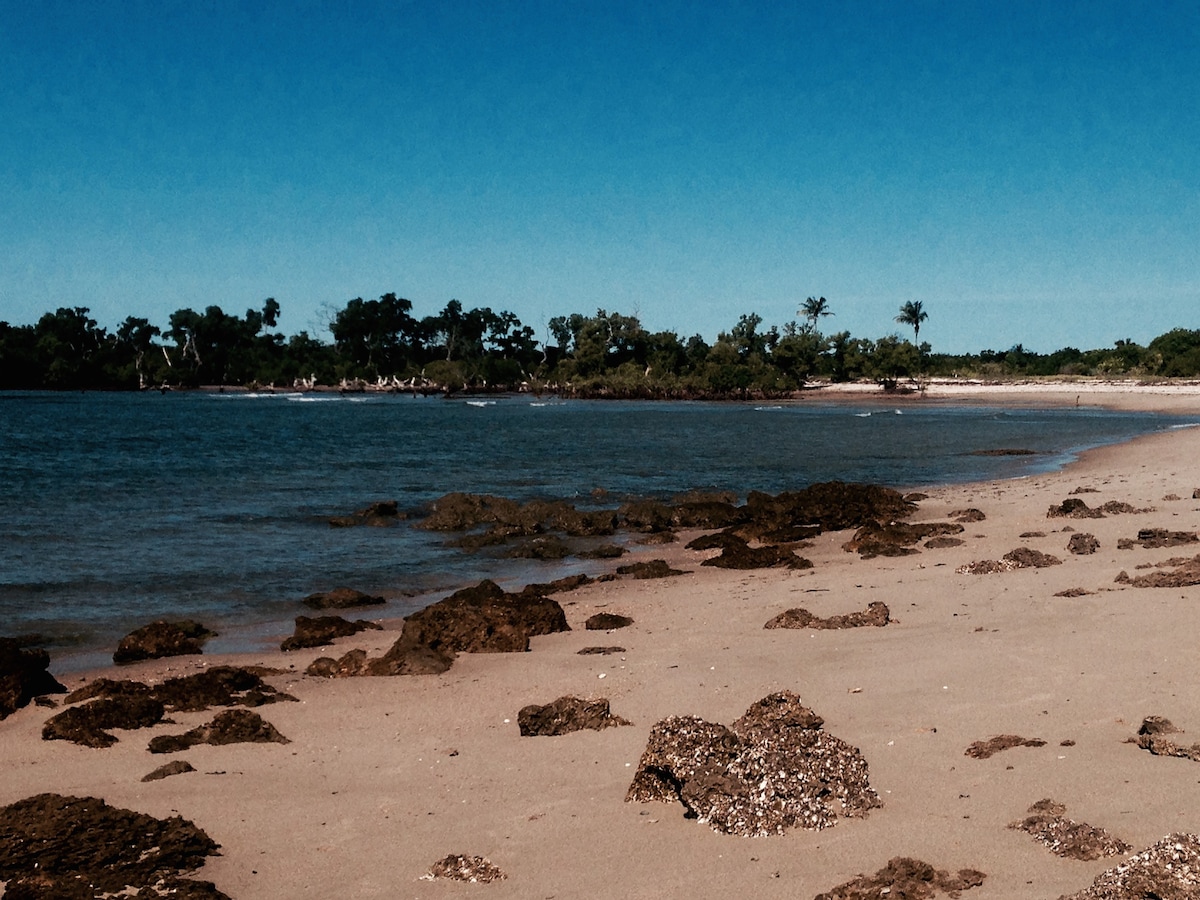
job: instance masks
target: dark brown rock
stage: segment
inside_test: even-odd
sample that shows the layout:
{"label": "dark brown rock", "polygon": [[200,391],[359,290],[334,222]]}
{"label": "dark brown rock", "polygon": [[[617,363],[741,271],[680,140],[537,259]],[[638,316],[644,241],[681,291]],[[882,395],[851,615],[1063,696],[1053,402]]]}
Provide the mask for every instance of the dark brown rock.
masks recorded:
{"label": "dark brown rock", "polygon": [[859,528],[848,542],[842,548],[850,552],[857,551],[864,560],[880,556],[898,556],[918,552],[912,546],[923,540],[940,536],[959,534],[965,530],[963,525],[957,523],[941,522],[912,524],[899,522],[883,525],[876,522],[868,522]]}
{"label": "dark brown rock", "polygon": [[617,574],[631,577],[635,579],[642,580],[676,576],[687,574],[685,571],[672,568],[664,559],[654,559],[617,567]]}
{"label": "dark brown rock", "polygon": [[1004,561],[1010,563],[1013,568],[1039,568],[1062,564],[1061,560],[1052,555],[1028,548],[1023,547],[1012,550],[1003,556]]}
{"label": "dark brown rock", "polygon": [[547,583],[535,583],[527,585],[520,593],[524,596],[546,596],[557,593],[568,592],[592,583],[596,580],[585,574],[577,574],[563,577]]}
{"label": "dark brown rock", "polygon": [[114,663],[123,664],[144,660],[202,653],[204,642],[215,634],[199,623],[189,620],[180,622],[159,621],[139,628],[122,638],[113,656]]}
{"label": "dark brown rock", "polygon": [[256,713],[243,709],[232,709],[221,712],[210,722],[179,735],[162,735],[151,739],[148,749],[152,753],[169,753],[187,749],[198,744],[225,745],[236,743],[291,743],[276,728]]}
{"label": "dark brown rock", "polygon": [[1152,715],[1145,718],[1137,733],[1139,735],[1158,735],[1176,733],[1181,731],[1169,720],[1164,717]]}
{"label": "dark brown rock", "polygon": [[541,535],[521,542],[505,551],[504,555],[511,558],[551,561],[564,559],[571,554],[571,548],[561,539],[552,535]]}
{"label": "dark brown rock", "polygon": [[561,606],[552,599],[536,594],[509,594],[489,579],[478,585],[464,589],[408,617],[398,645],[407,648],[422,646],[443,652],[523,652],[528,650],[530,637],[570,630]]}
{"label": "dark brown rock", "polygon": [[743,539],[726,540],[720,555],[704,560],[701,566],[731,569],[746,570],[783,566],[793,569],[805,569],[813,567],[811,561],[799,556],[790,548],[771,545],[756,547],[750,547]]}
{"label": "dark brown rock", "polygon": [[910,857],[896,857],[889,860],[887,866],[872,875],[861,875],[826,892],[817,895],[815,900],[877,900],[882,897],[895,898],[899,900],[929,900],[941,892],[952,898],[958,897],[962,891],[981,886],[987,875],[975,869],[961,869],[955,874],[936,869],[928,863]]}
{"label": "dark brown rock", "polygon": [[820,829],[834,824],[838,816],[862,816],[881,802],[869,785],[866,764],[858,750],[823,731],[821,718],[802,704],[796,695],[784,691],[757,702],[731,729],[693,717],[670,717],[655,724],[626,797],[627,802],[682,801],[689,816],[709,824],[716,831],[750,836],[782,833],[794,827]]}
{"label": "dark brown rock", "polygon": [[897,491],[881,486],[834,481],[815,484],[798,492],[784,492],[774,497],[754,491],[747,497],[746,514],[750,520],[776,529],[794,525],[818,525],[825,532],[859,527],[871,521],[882,522],[905,519],[917,510],[916,504],[907,500]]}
{"label": "dark brown rock", "polygon": [[1195,532],[1172,531],[1162,528],[1139,529],[1135,542],[1145,549],[1152,549],[1172,547],[1195,543],[1200,539]]}
{"label": "dark brown rock", "polygon": [[[450,668],[454,659],[454,651],[444,647],[435,648],[416,642],[415,638],[404,639],[403,635],[381,658],[368,661],[356,674],[364,674],[373,676],[428,675],[442,674]],[[340,670],[349,668],[353,663],[345,657],[338,661]]]}
{"label": "dark brown rock", "polygon": [[295,701],[294,697],[278,691],[263,680],[263,674],[270,674],[270,670],[227,666],[215,666],[201,672],[168,680],[154,687],[135,681],[99,678],[68,695],[65,699],[69,704],[100,697],[116,698],[131,697],[148,697],[160,701],[168,711],[201,711],[214,706],[257,706],[282,701]]}
{"label": "dark brown rock", "polygon": [[0,721],[37,697],[53,693],[65,693],[67,689],[48,672],[50,660],[49,654],[44,649],[23,647],[21,642],[13,638],[0,638]]}
{"label": "dark brown rock", "polygon": [[387,601],[383,597],[370,595],[354,589],[343,587],[339,587],[327,592],[319,592],[311,594],[302,601],[306,607],[318,610],[355,608],[365,606],[382,605]]}
{"label": "dark brown rock", "polygon": [[1123,583],[1138,587],[1180,588],[1200,584],[1200,555],[1190,559],[1174,559],[1166,561],[1163,565],[1171,569],[1171,571],[1162,571],[1131,577],[1124,570],[1114,579],[1118,583]]}
{"label": "dark brown rock", "polygon": [[618,510],[618,515],[625,527],[635,530],[646,532],[654,532],[670,530],[674,524],[675,518],[675,513],[668,505],[649,499],[623,504]]}
{"label": "dark brown rock", "polygon": [[176,760],[165,764],[155,769],[146,775],[140,780],[143,782],[150,782],[164,779],[175,775],[188,773],[196,771],[194,767],[188,762],[183,760]]}
{"label": "dark brown rock", "polygon": [[1077,555],[1087,555],[1094,554],[1100,547],[1099,541],[1091,533],[1074,533],[1069,540],[1067,548],[1070,553]]}
{"label": "dark brown rock", "polygon": [[872,601],[864,611],[822,618],[816,616],[802,608],[790,609],[768,621],[763,627],[769,629],[785,628],[792,629],[842,629],[868,626],[881,627],[886,626],[890,620],[890,612],[886,604],[879,601]]}
{"label": "dark brown rock", "polygon": [[350,527],[359,526],[388,527],[408,517],[400,511],[396,500],[376,502],[362,509],[355,511],[351,516],[336,516],[329,519],[329,524],[334,527]]}
{"label": "dark brown rock", "polygon": [[109,729],[134,729],[152,726],[163,720],[164,706],[160,700],[149,696],[118,696],[118,697],[94,699],[81,706],[70,706],[52,717],[43,725],[42,740],[67,740],[87,747],[104,748],[115,744],[118,739],[110,733]]}
{"label": "dark brown rock", "polygon": [[1089,508],[1085,502],[1077,498],[1068,498],[1058,505],[1049,507],[1047,517],[1052,518],[1062,517],[1079,519],[1080,518],[1102,518],[1103,514],[1100,510]]}
{"label": "dark brown rock", "polygon": [[[155,885],[201,867],[206,857],[217,853],[218,845],[192,823],[177,816],[164,819],[110,806],[100,799],[40,794],[0,808],[0,881],[8,881],[4,897],[17,896],[64,898],[115,894],[129,888],[149,890]],[[89,887],[87,894],[74,893],[81,883]],[[37,883],[44,876],[50,883],[49,889]]]}
{"label": "dark brown rock", "polygon": [[630,725],[630,721],[611,714],[609,701],[603,698],[591,701],[571,696],[564,696],[544,706],[528,705],[520,710],[517,718],[521,736],[558,736],[585,729],[600,730],[609,727]]}
{"label": "dark brown rock", "polygon": [[626,548],[620,546],[616,544],[607,543],[588,550],[582,551],[575,555],[582,559],[613,559],[621,557],[627,552]]}
{"label": "dark brown rock", "polygon": [[628,627],[634,623],[633,618],[613,613],[596,613],[585,621],[585,630],[610,630]]}
{"label": "dark brown rock", "polygon": [[947,515],[952,519],[959,523],[973,523],[986,520],[986,516],[983,512],[975,508],[967,508],[952,511]]}
{"label": "dark brown rock", "polygon": [[381,630],[383,626],[364,620],[350,621],[339,616],[326,616],[316,617],[298,616],[295,621],[295,633],[281,643],[281,650],[286,652],[298,649],[330,645],[338,638],[353,635],[368,629]]}
{"label": "dark brown rock", "polygon": [[961,546],[966,542],[962,539],[951,537],[934,537],[925,542],[923,545],[926,549],[936,550],[937,549],[946,549]]}
{"label": "dark brown rock", "polygon": [[975,759],[987,759],[999,752],[1017,747],[1041,747],[1046,745],[1046,741],[1039,739],[1028,739],[1015,735],[1006,734],[993,737],[986,741],[977,741],[972,743],[963,754]]}
{"label": "dark brown rock", "polygon": [[577,655],[612,655],[627,652],[626,648],[618,646],[589,646],[577,651]]}
{"label": "dark brown rock", "polygon": [[320,657],[314,660],[305,670],[305,674],[316,677],[351,677],[365,674],[367,662],[367,654],[365,650],[359,649],[353,649],[337,659],[329,657]]}

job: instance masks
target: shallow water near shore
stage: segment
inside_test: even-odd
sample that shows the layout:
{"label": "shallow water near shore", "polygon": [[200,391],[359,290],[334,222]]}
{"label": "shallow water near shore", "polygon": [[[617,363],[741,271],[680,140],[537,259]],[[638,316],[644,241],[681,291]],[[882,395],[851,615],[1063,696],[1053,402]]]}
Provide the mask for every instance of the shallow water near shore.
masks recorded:
{"label": "shallow water near shore", "polygon": [[[1058,468],[1082,450],[1193,422],[1186,418],[1093,409],[1024,409],[959,406],[797,403],[775,405],[570,401],[525,396],[452,400],[381,395],[202,393],[176,394],[0,394],[0,634],[41,633],[48,638],[58,666],[90,666],[105,661],[119,635],[158,617],[192,617],[222,632],[209,649],[227,653],[274,644],[287,633],[306,593],[344,585],[389,596],[391,602],[368,613],[397,618],[460,585],[488,576],[510,587],[600,568],[583,560],[543,563],[467,554],[445,545],[448,537],[401,524],[390,528],[330,528],[328,519],[388,498],[411,511],[452,490],[518,497],[566,498],[582,506],[614,506],[631,497],[667,497],[691,489],[780,492],[827,480],[868,481],[902,487],[1014,477]],[[980,455],[998,449],[1033,450],[1033,455]]]}

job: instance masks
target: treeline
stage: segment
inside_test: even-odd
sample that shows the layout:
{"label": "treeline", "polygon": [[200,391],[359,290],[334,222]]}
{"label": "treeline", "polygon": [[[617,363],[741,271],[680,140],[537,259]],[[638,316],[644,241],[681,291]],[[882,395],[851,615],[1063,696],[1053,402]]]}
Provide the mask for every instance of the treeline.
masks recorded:
{"label": "treeline", "polygon": [[1064,375],[1171,377],[1200,375],[1200,331],[1178,328],[1156,338],[1144,347],[1124,339],[1111,348],[1035,354],[1018,345],[1007,350],[958,355],[933,353],[929,343],[919,343],[919,330],[927,315],[919,301],[904,304],[894,322],[912,328],[913,341],[894,333],[875,339],[854,337],[847,331],[824,334],[818,327],[832,313],[825,298],[809,298],[797,313],[799,320],[767,328],[758,314],[744,314],[711,345],[699,335],[683,338],[671,331],[648,332],[636,317],[600,309],[593,315],[576,314],[551,318],[544,339],[510,312],[465,307],[454,299],[436,314],[416,318],[411,302],[390,293],[373,300],[356,298],[332,315],[329,343],[303,332],[287,337],[275,330],[280,307],[274,298],[238,317],[212,305],[201,311],[177,309],[163,329],[143,318],[129,317],[112,332],[98,325],[85,307],[60,308],[26,327],[0,322],[0,389],[119,390],[198,387],[204,385],[437,391],[530,389],[580,396],[649,397],[765,397],[786,395],[817,379],[837,382],[869,380],[892,389],[922,377],[947,376],[994,379]]}

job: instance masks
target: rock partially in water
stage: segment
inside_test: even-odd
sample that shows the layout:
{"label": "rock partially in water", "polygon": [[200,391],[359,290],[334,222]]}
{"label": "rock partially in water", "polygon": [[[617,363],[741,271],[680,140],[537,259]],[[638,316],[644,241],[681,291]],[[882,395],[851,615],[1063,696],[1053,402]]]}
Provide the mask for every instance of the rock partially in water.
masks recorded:
{"label": "rock partially in water", "polygon": [[197,622],[187,620],[179,622],[157,621],[137,629],[121,639],[113,656],[113,662],[118,665],[144,660],[203,653],[203,643],[216,634]]}
{"label": "rock partially in water", "polygon": [[[163,819],[107,805],[103,800],[45,793],[0,808],[0,881],[8,881],[4,896],[54,898],[89,897],[116,894],[129,888],[146,891],[138,897],[191,896],[189,886],[210,891],[203,896],[229,899],[209,883],[188,881],[178,876],[202,867],[207,856],[216,855],[220,846],[193,823],[177,816]],[[177,888],[181,893],[166,893]]]}
{"label": "rock partially in water", "polygon": [[816,830],[831,826],[839,816],[862,816],[882,803],[869,784],[867,764],[857,749],[823,731],[821,717],[803,705],[798,695],[784,691],[761,699],[729,728],[693,716],[671,716],[655,724],[626,797],[627,802],[682,801],[689,816],[708,824],[717,832],[750,836],[779,834],[798,826]]}
{"label": "rock partially in water", "polygon": [[151,740],[148,748],[151,753],[170,753],[187,749],[198,744],[225,745],[236,743],[291,743],[275,727],[253,711],[242,709],[232,709],[220,713],[210,722],[179,735],[160,735]]}
{"label": "rock partially in water", "polygon": [[871,875],[861,875],[826,892],[817,895],[815,900],[878,900],[882,898],[896,898],[900,900],[928,900],[941,892],[952,898],[959,897],[961,892],[982,885],[987,875],[975,869],[962,869],[953,874],[917,859],[906,857],[895,857],[882,869]]}
{"label": "rock partially in water", "polygon": [[316,610],[356,608],[366,606],[382,605],[387,602],[384,597],[371,595],[364,592],[346,587],[339,587],[327,592],[319,592],[308,595],[303,601],[304,605]]}
{"label": "rock partially in water", "polygon": [[335,639],[356,634],[366,630],[382,630],[382,626],[365,620],[350,621],[340,616],[324,616],[316,617],[298,616],[295,621],[295,633],[281,643],[281,650],[286,652],[300,649],[331,645]]}
{"label": "rock partially in water", "polygon": [[50,660],[49,654],[43,649],[26,647],[15,638],[0,638],[0,721],[19,709],[29,704],[34,698],[53,693],[66,693],[67,689],[48,672]]}
{"label": "rock partially in water", "polygon": [[814,615],[804,608],[790,609],[768,621],[763,627],[769,629],[843,629],[869,626],[878,627],[886,626],[890,620],[890,612],[886,604],[879,601],[873,601],[862,611],[823,618]]}
{"label": "rock partially in water", "polygon": [[589,701],[572,696],[565,696],[545,705],[528,705],[518,712],[518,723],[521,736],[559,736],[586,729],[601,730],[605,728],[632,725],[628,720],[611,714],[609,700],[604,698]]}

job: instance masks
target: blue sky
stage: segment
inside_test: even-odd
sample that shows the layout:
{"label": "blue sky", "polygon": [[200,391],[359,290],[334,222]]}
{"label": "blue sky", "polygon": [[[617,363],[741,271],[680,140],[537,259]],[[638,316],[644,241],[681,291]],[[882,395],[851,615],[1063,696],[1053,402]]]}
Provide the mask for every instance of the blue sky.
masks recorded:
{"label": "blue sky", "polygon": [[282,304],[281,330],[317,332],[347,300],[393,291],[413,301],[417,315],[434,314],[449,300],[512,311],[543,335],[550,316],[603,309],[638,315],[646,327],[714,338],[748,311],[781,326],[807,296],[826,296],[835,315],[821,326],[869,338],[891,333],[900,304],[920,299],[930,315],[920,334],[938,350],[1094,348],[1127,338],[1143,343],[1173,327],[1200,328],[1200,9],[1193,3],[1083,2],[676,3],[574,2],[384,3],[0,0],[0,319],[23,325],[58,306],[87,306],[106,328],[133,314],[164,326],[172,310],[214,304],[237,314],[273,295]]}

